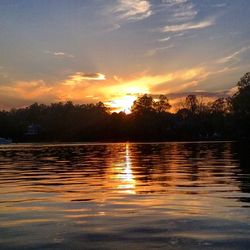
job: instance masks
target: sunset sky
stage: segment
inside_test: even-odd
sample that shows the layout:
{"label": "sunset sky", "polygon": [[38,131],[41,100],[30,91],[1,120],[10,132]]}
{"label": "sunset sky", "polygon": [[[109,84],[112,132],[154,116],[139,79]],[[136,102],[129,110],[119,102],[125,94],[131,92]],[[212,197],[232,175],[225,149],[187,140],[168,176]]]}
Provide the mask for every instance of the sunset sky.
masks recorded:
{"label": "sunset sky", "polygon": [[204,92],[209,96],[231,93],[239,78],[250,69],[250,0],[244,0],[63,0],[0,0],[0,108],[23,107],[34,102],[47,103],[71,100],[77,103],[89,103],[102,101],[114,107],[124,109],[128,108],[139,94],[148,93],[155,95],[162,94],[167,94],[171,97],[181,96],[191,92]]}

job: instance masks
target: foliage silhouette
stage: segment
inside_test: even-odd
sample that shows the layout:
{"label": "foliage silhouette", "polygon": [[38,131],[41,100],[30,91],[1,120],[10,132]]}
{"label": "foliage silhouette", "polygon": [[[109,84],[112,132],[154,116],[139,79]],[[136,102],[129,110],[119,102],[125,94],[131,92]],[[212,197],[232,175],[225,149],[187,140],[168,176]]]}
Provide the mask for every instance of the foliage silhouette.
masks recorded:
{"label": "foliage silhouette", "polygon": [[238,89],[237,93],[233,96],[231,100],[234,123],[235,133],[237,133],[237,136],[241,138],[250,137],[250,72],[244,75],[240,80],[237,85]]}

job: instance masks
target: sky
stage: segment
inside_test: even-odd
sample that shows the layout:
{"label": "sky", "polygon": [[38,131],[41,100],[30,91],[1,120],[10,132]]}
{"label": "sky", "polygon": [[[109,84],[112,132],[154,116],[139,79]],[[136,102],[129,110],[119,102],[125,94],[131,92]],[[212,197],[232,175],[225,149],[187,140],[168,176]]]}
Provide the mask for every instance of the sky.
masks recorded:
{"label": "sky", "polygon": [[183,96],[189,93],[201,93],[207,96],[218,96],[233,93],[237,81],[250,69],[250,0],[245,0],[0,0],[0,109],[7,109],[18,107],[24,107],[35,102],[42,103],[62,102],[70,100],[76,103],[94,103],[102,101],[114,108],[127,111],[137,96],[146,93],[154,95],[165,94],[172,98]]}

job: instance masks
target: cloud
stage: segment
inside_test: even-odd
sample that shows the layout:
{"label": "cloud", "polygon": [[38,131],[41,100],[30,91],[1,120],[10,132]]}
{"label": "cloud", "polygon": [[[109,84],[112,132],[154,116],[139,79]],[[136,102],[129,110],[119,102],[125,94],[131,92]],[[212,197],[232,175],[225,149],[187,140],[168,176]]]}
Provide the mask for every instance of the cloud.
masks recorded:
{"label": "cloud", "polygon": [[116,6],[112,8],[112,12],[117,15],[118,19],[123,20],[131,21],[135,21],[144,19],[148,17],[152,14],[151,5],[149,1],[147,0],[118,0]]}
{"label": "cloud", "polygon": [[185,3],[189,0],[162,0],[162,2],[170,5],[173,5]]}
{"label": "cloud", "polygon": [[170,40],[172,38],[170,37],[164,37],[166,38],[158,39],[159,42],[165,42]]}
{"label": "cloud", "polygon": [[[162,0],[163,8],[165,12],[167,17],[166,18],[167,25],[166,25],[162,28],[158,29],[162,32],[164,33],[180,33],[182,36],[186,31],[203,29],[211,26],[215,24],[215,18],[211,17],[203,20],[204,21],[199,21],[195,20],[199,13],[199,10],[194,3],[190,0]],[[163,40],[157,40],[161,42],[164,41],[164,37]],[[176,36],[176,34],[175,34],[171,37]]]}
{"label": "cloud", "polygon": [[101,81],[106,80],[106,76],[104,74],[98,73],[89,73],[77,72],[69,76],[67,80],[65,80],[63,84],[66,85],[75,85],[80,84],[86,81]]}
{"label": "cloud", "polygon": [[154,48],[146,52],[146,56],[154,56],[157,52],[167,50],[175,47],[174,46],[172,43],[171,45],[167,46]]}
{"label": "cloud", "polygon": [[227,4],[225,3],[220,3],[212,5],[212,7],[217,8],[223,8],[227,6]]}
{"label": "cloud", "polygon": [[74,55],[66,53],[61,51],[57,51],[53,52],[48,50],[45,50],[44,53],[49,54],[56,57],[61,58],[65,57],[68,58],[74,58]]}
{"label": "cloud", "polygon": [[198,10],[194,4],[189,0],[164,0],[162,1],[163,5],[162,4],[163,9],[167,10],[168,14],[167,21],[170,22],[184,22],[192,20],[197,16],[198,12]]}
{"label": "cloud", "polygon": [[67,79],[63,81],[51,83],[48,83],[43,80],[25,81],[17,81],[10,84],[0,85],[0,108],[9,109],[15,107],[23,107],[31,104],[35,102],[44,103],[48,104],[53,102],[66,101],[71,100],[78,103],[85,103],[101,101],[102,100],[98,97],[99,89],[96,89],[96,85],[90,84],[89,79],[93,80],[99,79],[104,77],[100,74],[86,74],[80,73],[83,75],[79,78],[77,74],[72,75]]}
{"label": "cloud", "polygon": [[24,81],[19,81],[17,82],[13,85],[4,85],[0,87],[1,92],[4,93],[2,92],[6,93],[11,96],[16,96],[17,93],[21,95],[25,95],[27,98],[27,99],[31,98],[36,97],[42,93],[43,94],[47,94],[51,89],[51,87],[46,86],[45,82],[42,80],[37,80],[35,81],[26,82]]}
{"label": "cloud", "polygon": [[79,103],[90,102],[95,102],[101,99],[97,98],[100,89],[96,89],[96,85],[91,84],[90,81],[96,81],[105,80],[105,75],[98,73],[90,73],[76,72],[64,80],[56,82],[50,83],[43,81],[45,80],[22,81],[18,81],[4,84],[0,85],[0,108],[7,109],[15,107],[22,107],[31,104],[35,102],[46,103],[71,100]]}
{"label": "cloud", "polygon": [[192,85],[196,85],[207,76],[207,71],[203,68],[191,68],[189,69],[181,70],[164,74],[154,75],[150,75],[144,72],[142,76],[135,77],[130,80],[125,80],[124,78],[118,86],[116,82],[104,88],[104,93],[110,96],[114,95],[115,97],[119,92],[122,95],[128,94],[135,95],[146,93],[160,93],[164,92],[167,93],[175,91],[180,91],[184,89],[188,89]]}
{"label": "cloud", "polygon": [[0,101],[1,99],[0,106],[2,108],[7,109],[15,107],[22,107],[35,102],[44,102],[46,103],[51,100],[55,100],[55,96],[53,87],[46,85],[46,83],[42,80],[36,80],[28,82],[24,81],[18,81],[14,83],[0,86]]}
{"label": "cloud", "polygon": [[64,53],[65,52],[54,52],[53,55],[55,56],[64,57],[68,57],[73,58],[73,55]]}
{"label": "cloud", "polygon": [[219,59],[217,61],[218,64],[223,64],[228,63],[232,61],[237,60],[239,61],[240,60],[239,56],[244,52],[250,49],[250,46],[246,46],[248,47],[244,47],[236,51],[229,55]]}
{"label": "cloud", "polygon": [[198,29],[203,29],[211,26],[215,24],[215,21],[211,19],[208,20],[206,20],[199,22],[185,23],[174,25],[169,25],[165,26],[162,30],[162,32],[179,32]]}
{"label": "cloud", "polygon": [[194,9],[194,5],[193,4],[189,4],[187,5],[183,5],[181,9],[175,12],[173,16],[174,18],[174,20],[179,21],[184,21],[193,19],[198,13],[198,11]]}
{"label": "cloud", "polygon": [[169,92],[168,97],[174,99],[179,98],[183,98],[189,95],[195,95],[200,97],[204,97],[216,99],[223,97],[228,97],[229,95],[229,91],[225,91],[209,92],[200,90],[200,91],[182,92],[174,93],[176,92],[170,93]]}

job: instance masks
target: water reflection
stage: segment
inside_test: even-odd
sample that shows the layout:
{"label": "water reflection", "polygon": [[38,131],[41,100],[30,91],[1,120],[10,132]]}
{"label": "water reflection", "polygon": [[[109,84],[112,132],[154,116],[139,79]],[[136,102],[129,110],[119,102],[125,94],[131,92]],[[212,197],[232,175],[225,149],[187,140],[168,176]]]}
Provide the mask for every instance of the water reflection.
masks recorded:
{"label": "water reflection", "polygon": [[0,249],[18,249],[22,248],[31,249],[44,248],[50,249],[89,248],[118,249],[125,244],[129,248],[166,248],[170,246],[185,250],[187,245],[192,249],[250,249],[250,215],[249,206],[250,198],[250,157],[248,145],[233,143],[182,143],[140,144],[123,143],[119,144],[53,145],[28,145],[5,147],[0,147],[0,214],[1,218],[0,233]]}
{"label": "water reflection", "polygon": [[134,194],[135,192],[135,184],[136,186],[135,180],[132,169],[132,164],[130,156],[131,152],[130,151],[130,144],[127,143],[125,146],[125,160],[119,164],[121,166],[115,168],[117,176],[116,177],[119,181],[118,187],[116,188],[122,192],[130,194]]}

